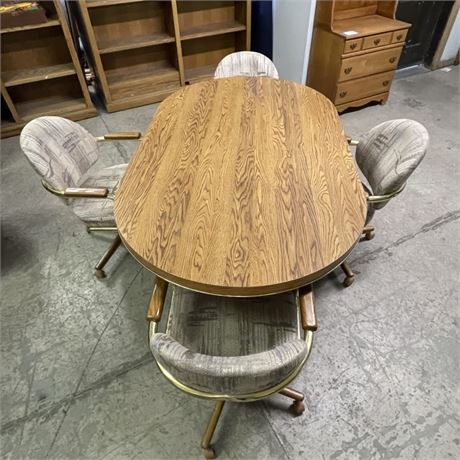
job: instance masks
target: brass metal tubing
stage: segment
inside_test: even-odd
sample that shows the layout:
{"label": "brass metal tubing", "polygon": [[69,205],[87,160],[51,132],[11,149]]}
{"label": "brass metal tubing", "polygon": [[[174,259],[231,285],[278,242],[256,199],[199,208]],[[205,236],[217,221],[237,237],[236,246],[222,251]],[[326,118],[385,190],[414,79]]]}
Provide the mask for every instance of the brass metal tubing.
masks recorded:
{"label": "brass metal tubing", "polygon": [[121,244],[121,239],[119,235],[117,234],[111,245],[108,249],[104,254],[98,263],[95,268],[97,270],[102,270],[108,261],[113,255],[117,249]]}
{"label": "brass metal tubing", "polygon": [[87,229],[88,233],[92,232],[103,231],[116,231],[118,230],[117,227],[108,227],[110,226],[104,227],[96,227],[88,226]]}
{"label": "brass metal tubing", "polygon": [[382,203],[386,202],[400,194],[404,189],[406,185],[406,183],[404,183],[400,188],[392,192],[388,193],[384,195],[371,195],[367,197],[368,204],[369,203]]}
{"label": "brass metal tubing", "polygon": [[204,449],[208,448],[213,435],[215,430],[223,408],[225,401],[219,399],[215,405],[213,411],[209,420],[205,431],[203,435],[201,443],[201,447]]}
{"label": "brass metal tubing", "polygon": [[304,399],[304,395],[301,393],[293,389],[287,387],[279,391],[279,394],[290,398],[297,401],[303,401]]}
{"label": "brass metal tubing", "polygon": [[347,277],[354,277],[354,274],[351,268],[348,263],[348,262],[345,261],[340,265],[343,271]]}

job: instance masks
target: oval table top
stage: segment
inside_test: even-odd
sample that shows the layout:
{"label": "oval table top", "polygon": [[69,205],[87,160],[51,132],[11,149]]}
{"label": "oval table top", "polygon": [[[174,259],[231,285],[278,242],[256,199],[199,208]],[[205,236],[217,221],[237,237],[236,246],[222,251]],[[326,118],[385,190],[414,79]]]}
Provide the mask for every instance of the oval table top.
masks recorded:
{"label": "oval table top", "polygon": [[361,236],[367,210],[366,197],[356,171],[336,109],[330,101],[313,89],[292,82],[267,78],[234,77],[207,81],[182,88],[161,103],[116,193],[114,209],[118,231],[127,248],[138,261],[165,280],[193,290],[213,294],[233,296],[267,295],[298,288],[321,278],[344,260]]}

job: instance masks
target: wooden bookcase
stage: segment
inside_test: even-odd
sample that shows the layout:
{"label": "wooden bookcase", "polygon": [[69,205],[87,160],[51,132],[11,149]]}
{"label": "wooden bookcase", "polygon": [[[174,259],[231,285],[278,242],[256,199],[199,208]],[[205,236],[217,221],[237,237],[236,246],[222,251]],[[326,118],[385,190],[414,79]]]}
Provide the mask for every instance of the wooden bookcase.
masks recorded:
{"label": "wooden bookcase", "polygon": [[181,87],[212,76],[219,61],[230,52],[250,49],[250,19],[251,15],[250,0],[222,1],[180,1],[172,0],[160,1],[124,0],[83,0],[78,2],[79,12],[77,22],[90,49],[90,60],[95,72],[97,86],[105,102],[106,108],[110,112],[160,101]]}
{"label": "wooden bookcase", "polygon": [[18,134],[27,122],[37,117],[45,115],[58,115],[74,120],[79,120],[93,116],[97,113],[92,103],[64,15],[58,0],[39,2],[45,8],[48,19],[46,23],[10,28],[1,28],[1,138]]}
{"label": "wooden bookcase", "polygon": [[410,24],[395,19],[396,1],[358,0],[318,0],[316,9],[315,22],[307,84],[327,96],[336,106],[339,112],[351,107],[357,107],[372,101],[385,102],[388,97],[395,70],[397,66]]}

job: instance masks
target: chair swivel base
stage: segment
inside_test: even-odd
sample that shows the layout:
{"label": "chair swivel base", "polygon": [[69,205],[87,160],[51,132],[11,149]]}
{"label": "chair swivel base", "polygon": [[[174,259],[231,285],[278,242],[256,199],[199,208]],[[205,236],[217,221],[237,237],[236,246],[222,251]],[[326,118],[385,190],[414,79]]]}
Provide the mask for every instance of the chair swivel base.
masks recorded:
{"label": "chair swivel base", "polygon": [[375,227],[373,226],[365,226],[363,230],[364,238],[367,240],[372,240],[375,236]]}
{"label": "chair swivel base", "polygon": [[[225,402],[221,400],[216,402],[213,411],[209,420],[201,442],[201,446],[203,454],[206,459],[215,459],[217,456],[215,450],[210,444]],[[284,388],[278,393],[294,400],[290,408],[294,414],[294,415],[299,416],[305,411],[304,396],[303,394],[295,390],[288,388]]]}
{"label": "chair swivel base", "polygon": [[348,287],[352,285],[354,282],[354,273],[349,265],[345,260],[341,265],[341,267],[346,276],[342,284],[343,284],[344,287]]}
{"label": "chair swivel base", "polygon": [[121,239],[118,233],[112,242],[110,246],[104,254],[100,260],[95,267],[95,275],[98,279],[102,279],[106,277],[106,274],[103,269],[104,267],[113,255],[117,249],[121,244]]}

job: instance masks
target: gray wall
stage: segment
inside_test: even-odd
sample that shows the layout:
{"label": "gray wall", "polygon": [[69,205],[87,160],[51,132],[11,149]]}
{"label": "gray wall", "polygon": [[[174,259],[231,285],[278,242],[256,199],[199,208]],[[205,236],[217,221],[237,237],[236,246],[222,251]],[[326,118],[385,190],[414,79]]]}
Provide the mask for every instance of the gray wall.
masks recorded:
{"label": "gray wall", "polygon": [[280,74],[280,78],[295,81],[301,83],[305,83],[306,79],[313,24],[316,2],[316,0],[273,0],[273,60]]}

